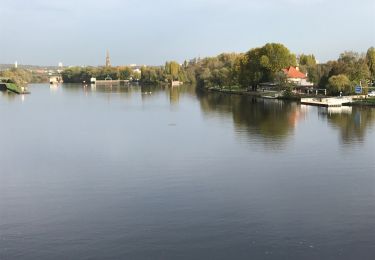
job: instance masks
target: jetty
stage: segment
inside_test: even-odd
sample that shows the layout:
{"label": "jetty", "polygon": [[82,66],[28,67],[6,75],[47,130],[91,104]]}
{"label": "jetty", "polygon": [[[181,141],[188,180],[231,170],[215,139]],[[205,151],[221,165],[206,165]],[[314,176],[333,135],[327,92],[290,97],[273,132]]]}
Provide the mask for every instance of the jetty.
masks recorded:
{"label": "jetty", "polygon": [[341,107],[343,104],[352,103],[353,101],[352,97],[323,97],[321,98],[316,97],[312,98],[301,98],[301,104],[311,105],[327,107]]}
{"label": "jetty", "polygon": [[0,90],[7,90],[17,94],[29,94],[30,92],[28,91],[26,86],[19,86],[16,82],[11,79],[7,78],[0,78]]}
{"label": "jetty", "polygon": [[267,99],[277,99],[281,97],[282,97],[282,93],[278,91],[263,91],[263,94],[261,94],[261,97]]}
{"label": "jetty", "polygon": [[113,80],[112,78],[108,77],[103,80],[98,80],[95,78],[91,78],[90,81],[91,84],[95,84],[97,86],[118,86],[125,85],[129,84],[129,80]]}

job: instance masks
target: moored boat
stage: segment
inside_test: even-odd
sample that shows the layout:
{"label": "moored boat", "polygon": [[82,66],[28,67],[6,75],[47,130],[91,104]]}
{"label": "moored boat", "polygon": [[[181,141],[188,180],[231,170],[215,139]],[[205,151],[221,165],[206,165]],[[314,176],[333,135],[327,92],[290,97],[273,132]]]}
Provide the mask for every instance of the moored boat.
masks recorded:
{"label": "moored boat", "polygon": [[30,92],[28,91],[26,86],[19,86],[16,82],[11,79],[7,78],[0,78],[0,90],[6,90],[19,94],[29,94]]}

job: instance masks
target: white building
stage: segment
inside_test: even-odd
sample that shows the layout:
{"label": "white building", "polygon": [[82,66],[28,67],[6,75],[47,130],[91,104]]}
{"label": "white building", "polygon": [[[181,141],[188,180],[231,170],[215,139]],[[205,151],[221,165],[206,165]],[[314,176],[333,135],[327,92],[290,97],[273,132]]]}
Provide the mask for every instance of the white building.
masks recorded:
{"label": "white building", "polygon": [[297,86],[303,86],[310,87],[314,85],[314,84],[308,81],[307,74],[305,74],[300,71],[299,71],[298,67],[295,67],[291,66],[283,70],[283,71],[286,75],[289,82],[293,83]]}

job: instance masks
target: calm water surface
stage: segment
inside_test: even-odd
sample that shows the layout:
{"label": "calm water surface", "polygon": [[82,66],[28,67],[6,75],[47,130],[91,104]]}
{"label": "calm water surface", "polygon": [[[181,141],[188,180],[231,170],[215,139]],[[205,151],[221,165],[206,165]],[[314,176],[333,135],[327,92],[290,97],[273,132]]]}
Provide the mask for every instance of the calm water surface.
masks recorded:
{"label": "calm water surface", "polygon": [[0,92],[1,123],[0,136],[0,259],[280,259],[375,259],[375,109],[357,108],[331,109],[302,106],[298,104],[236,96],[197,93],[192,87],[173,88],[141,87],[103,89],[69,85],[50,87],[42,84],[30,86],[32,94],[23,97]]}

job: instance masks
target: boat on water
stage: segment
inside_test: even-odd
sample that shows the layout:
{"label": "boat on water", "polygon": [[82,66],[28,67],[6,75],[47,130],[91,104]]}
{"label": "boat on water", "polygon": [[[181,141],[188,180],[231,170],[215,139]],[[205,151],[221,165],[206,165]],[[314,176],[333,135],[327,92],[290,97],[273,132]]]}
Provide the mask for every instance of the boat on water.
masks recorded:
{"label": "boat on water", "polygon": [[277,96],[264,95],[260,96],[265,99],[276,99],[279,97]]}
{"label": "boat on water", "polygon": [[13,80],[9,78],[0,78],[0,90],[7,90],[13,92],[17,94],[29,94],[30,92],[28,91],[26,86],[20,86]]}
{"label": "boat on water", "polygon": [[282,95],[278,92],[269,92],[266,94],[261,95],[262,98],[269,99],[277,99]]}

